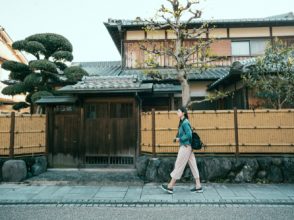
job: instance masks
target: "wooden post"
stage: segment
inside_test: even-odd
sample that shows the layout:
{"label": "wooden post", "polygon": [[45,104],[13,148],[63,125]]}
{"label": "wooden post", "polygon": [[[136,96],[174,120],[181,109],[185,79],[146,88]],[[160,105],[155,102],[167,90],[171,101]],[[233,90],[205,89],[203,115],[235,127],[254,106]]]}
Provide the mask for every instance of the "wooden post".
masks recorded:
{"label": "wooden post", "polygon": [[238,156],[239,156],[239,147],[238,132],[238,122],[237,113],[237,109],[238,108],[234,107],[234,124],[235,138],[235,142],[236,150],[235,155]]}
{"label": "wooden post", "polygon": [[152,112],[152,157],[155,158],[156,156],[156,139],[155,134],[156,136],[155,127],[155,110],[153,107]]}
{"label": "wooden post", "polygon": [[272,26],[270,26],[269,29],[270,35],[271,45],[272,47],[274,42],[273,33]]}
{"label": "wooden post", "polygon": [[171,104],[171,109],[169,110],[175,110],[175,105],[174,98],[174,94],[172,94],[170,98]]}
{"label": "wooden post", "polygon": [[11,115],[10,133],[10,139],[9,154],[10,159],[14,158],[14,142],[15,134],[14,136],[15,128],[15,112],[12,112]]}
{"label": "wooden post", "polygon": [[49,139],[49,110],[50,112],[49,107],[46,107],[46,120],[45,124],[46,122],[45,127],[45,143],[46,141],[45,146],[46,144],[45,149],[45,153],[47,157],[47,162],[48,160],[48,155]]}
{"label": "wooden post", "polygon": [[86,162],[86,157],[85,159],[86,152],[84,142],[84,128],[85,130],[84,123],[85,118],[84,115],[84,103],[82,103],[80,110],[80,126],[79,143],[79,160],[82,160],[83,164],[87,163]]}
{"label": "wooden post", "polygon": [[[138,133],[137,138],[138,142],[137,140],[136,157],[137,159],[141,154],[141,137],[142,133],[141,128],[141,118],[142,116],[141,99],[138,100],[138,105],[137,105],[138,107],[134,109],[137,109],[137,111],[136,111],[138,115],[137,121],[136,126],[137,124],[137,129]],[[134,106],[136,103],[135,101],[135,103]]]}

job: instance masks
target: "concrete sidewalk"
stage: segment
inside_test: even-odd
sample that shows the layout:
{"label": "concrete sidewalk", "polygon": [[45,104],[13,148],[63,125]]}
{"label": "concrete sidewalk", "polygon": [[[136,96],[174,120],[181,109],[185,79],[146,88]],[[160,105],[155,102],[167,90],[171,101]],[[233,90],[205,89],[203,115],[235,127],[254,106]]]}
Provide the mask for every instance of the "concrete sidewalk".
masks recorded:
{"label": "concrete sidewalk", "polygon": [[123,205],[146,204],[168,204],[172,205],[183,204],[258,204],[281,205],[294,205],[294,184],[222,184],[210,183],[202,184],[204,191],[203,193],[190,193],[189,189],[194,186],[191,184],[179,184],[175,187],[173,196],[163,192],[158,183],[150,183],[139,186],[130,184],[118,185],[85,186],[77,185],[60,186],[51,184],[34,185],[30,184],[2,183],[0,186],[0,205],[23,204],[119,204]]}

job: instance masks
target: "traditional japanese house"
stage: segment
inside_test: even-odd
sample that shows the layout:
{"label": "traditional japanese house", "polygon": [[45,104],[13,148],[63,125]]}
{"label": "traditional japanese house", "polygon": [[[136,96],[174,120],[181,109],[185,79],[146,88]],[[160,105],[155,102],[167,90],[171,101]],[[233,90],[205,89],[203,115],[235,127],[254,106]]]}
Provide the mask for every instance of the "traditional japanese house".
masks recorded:
{"label": "traditional japanese house", "polygon": [[[166,29],[154,32],[147,32],[143,29],[144,23],[140,21],[119,20],[109,19],[105,25],[121,56],[121,61],[105,62],[80,62],[72,65],[79,65],[90,74],[77,84],[63,87],[59,90],[62,96],[54,97],[44,97],[37,102],[48,106],[48,137],[49,163],[51,167],[77,167],[100,166],[134,166],[134,162],[140,151],[140,111],[149,111],[153,108],[157,110],[174,110],[181,105],[181,88],[176,76],[176,72],[173,68],[174,61],[167,57],[162,56],[158,57],[159,66],[154,69],[148,69],[145,65],[146,56],[139,48],[138,43],[143,42],[147,39],[152,40],[161,48],[173,43],[174,35]],[[208,38],[214,37],[218,39],[210,46],[214,55],[223,57],[204,71],[193,69],[189,75],[189,82],[191,89],[191,96],[192,100],[202,99],[209,94],[208,88],[213,89],[232,76],[236,70],[232,64],[247,60],[263,54],[267,43],[275,37],[279,37],[291,44],[294,39],[294,18],[293,13],[266,18],[250,19],[238,19],[216,20],[208,21],[217,27],[201,38]],[[214,109],[230,107],[237,104],[228,99],[229,104],[221,105],[217,102],[213,103],[204,103],[193,106],[193,109]],[[248,108],[248,97],[246,91],[237,84],[232,88],[238,92],[239,108]],[[191,23],[191,28],[200,26],[203,21]],[[231,83],[240,80],[233,77]],[[193,44],[192,39],[185,44]],[[153,72],[153,77],[146,73]]]}

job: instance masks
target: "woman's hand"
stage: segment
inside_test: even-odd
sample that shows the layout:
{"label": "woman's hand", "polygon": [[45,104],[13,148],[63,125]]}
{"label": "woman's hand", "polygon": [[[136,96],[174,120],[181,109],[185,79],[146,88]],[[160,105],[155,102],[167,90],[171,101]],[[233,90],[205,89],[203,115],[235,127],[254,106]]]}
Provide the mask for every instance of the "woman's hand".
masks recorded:
{"label": "woman's hand", "polygon": [[174,141],[175,142],[179,142],[179,138],[175,138]]}

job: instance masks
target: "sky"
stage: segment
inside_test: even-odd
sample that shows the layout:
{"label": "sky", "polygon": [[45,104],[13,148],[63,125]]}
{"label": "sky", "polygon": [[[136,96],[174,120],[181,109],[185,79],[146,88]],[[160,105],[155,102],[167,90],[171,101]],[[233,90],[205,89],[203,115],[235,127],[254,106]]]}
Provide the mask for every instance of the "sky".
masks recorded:
{"label": "sky", "polygon": [[[8,0],[0,0],[1,9],[0,16],[0,24],[14,41],[21,40],[31,35],[38,33],[56,33],[64,36],[72,43],[73,47],[74,62],[108,61],[121,60],[120,56],[108,32],[103,23],[109,18],[118,19],[134,19],[138,16],[142,18],[151,18],[162,3],[168,2],[165,0],[111,0],[107,1],[103,0]],[[206,19],[233,18],[260,18],[294,11],[294,0],[203,0],[199,8],[203,10],[202,18]]]}

